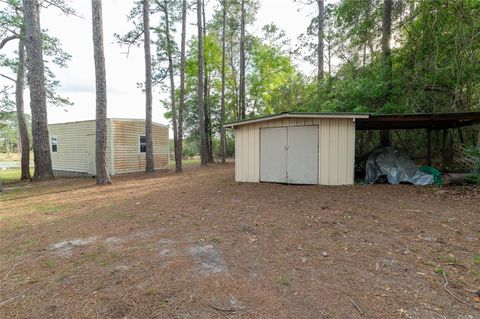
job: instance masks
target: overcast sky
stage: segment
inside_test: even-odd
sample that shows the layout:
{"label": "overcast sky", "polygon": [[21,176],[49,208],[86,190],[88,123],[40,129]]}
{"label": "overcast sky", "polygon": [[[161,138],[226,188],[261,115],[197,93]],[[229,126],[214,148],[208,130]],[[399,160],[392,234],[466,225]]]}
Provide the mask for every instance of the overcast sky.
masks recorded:
{"label": "overcast sky", "polygon": [[[58,93],[67,97],[75,104],[63,110],[55,107],[48,107],[48,119],[50,123],[95,119],[95,91],[93,50],[91,30],[91,0],[71,0],[70,3],[84,19],[62,15],[58,10],[51,8],[42,11],[41,19],[42,28],[48,29],[51,35],[59,38],[65,51],[71,54],[72,58],[66,69],[55,69],[57,78],[61,82],[62,86]],[[114,33],[125,34],[132,26],[125,20],[133,1],[120,0],[103,0],[103,7],[105,49],[108,95],[108,116],[122,118],[145,118],[145,97],[137,87],[137,83],[144,81],[144,71],[143,48],[132,48],[128,57],[124,54],[125,49],[116,44],[113,37]],[[261,4],[255,25],[248,27],[247,31],[258,35],[262,26],[273,22],[286,32],[294,45],[298,36],[305,31],[315,10],[315,6],[308,7],[292,0],[259,0]],[[166,111],[159,102],[162,93],[157,88],[154,93],[153,116],[156,122],[169,124],[162,114]],[[193,25],[196,13],[192,12],[188,18],[187,39],[196,34],[196,26]],[[216,1],[210,0],[206,16],[210,16],[216,5]],[[4,52],[13,51],[17,44],[9,43]],[[26,91],[26,111],[30,112],[28,105],[28,91]],[[0,85],[8,84],[5,79],[0,78]],[[302,63],[301,68],[308,70],[309,66]]]}

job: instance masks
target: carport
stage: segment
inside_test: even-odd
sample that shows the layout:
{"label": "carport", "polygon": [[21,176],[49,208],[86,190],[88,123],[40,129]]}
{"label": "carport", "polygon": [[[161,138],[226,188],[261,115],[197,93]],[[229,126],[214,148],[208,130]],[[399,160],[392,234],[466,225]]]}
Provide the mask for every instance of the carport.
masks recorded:
{"label": "carport", "polygon": [[428,144],[427,163],[431,163],[431,132],[435,130],[443,130],[444,141],[447,137],[446,130],[474,125],[480,123],[480,112],[463,113],[398,114],[386,115],[379,115],[363,113],[285,113],[238,121],[226,124],[225,128],[231,128],[235,130],[235,181],[240,182],[271,182],[295,184],[349,185],[354,183],[355,149],[355,130],[426,129]]}
{"label": "carport", "polygon": [[[425,129],[427,140],[426,160],[428,165],[432,165],[432,131],[442,131],[442,170],[445,166],[445,158],[447,154],[446,148],[449,129],[457,129],[462,143],[465,142],[460,128],[480,124],[480,112],[449,112],[447,113],[428,113],[406,114],[372,114],[367,118],[359,118],[356,123],[356,130],[406,130]],[[480,129],[478,132],[477,144],[480,148]]]}

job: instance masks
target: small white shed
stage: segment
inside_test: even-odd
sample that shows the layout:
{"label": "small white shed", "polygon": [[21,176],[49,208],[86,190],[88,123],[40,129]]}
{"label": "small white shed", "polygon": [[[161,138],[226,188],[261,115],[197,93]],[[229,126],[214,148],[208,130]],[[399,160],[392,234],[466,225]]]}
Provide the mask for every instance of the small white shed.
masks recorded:
{"label": "small white shed", "polygon": [[[96,175],[95,155],[96,133],[95,120],[84,121],[71,122],[48,125],[50,140],[50,148],[53,168],[55,176],[73,176]],[[137,119],[117,119],[109,118],[107,122],[107,168],[111,176],[112,175],[145,171],[145,160],[146,156],[145,149],[145,121]],[[154,157],[156,170],[168,169],[168,152],[169,130],[168,126],[153,122],[152,127]]]}
{"label": "small white shed", "polygon": [[240,182],[271,182],[295,184],[349,185],[354,183],[355,137],[355,118],[368,118],[369,114],[349,113],[283,113],[281,114],[230,123],[224,126],[235,129],[235,181]]}

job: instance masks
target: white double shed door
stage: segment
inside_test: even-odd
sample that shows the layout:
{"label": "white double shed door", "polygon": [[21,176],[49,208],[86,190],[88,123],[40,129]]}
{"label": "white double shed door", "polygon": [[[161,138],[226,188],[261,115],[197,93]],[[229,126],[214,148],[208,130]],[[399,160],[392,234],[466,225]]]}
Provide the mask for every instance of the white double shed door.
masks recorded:
{"label": "white double shed door", "polygon": [[294,184],[318,184],[318,173],[319,161],[318,142],[319,134],[317,125],[305,126],[273,127],[260,129],[260,181],[265,182],[272,182]]}

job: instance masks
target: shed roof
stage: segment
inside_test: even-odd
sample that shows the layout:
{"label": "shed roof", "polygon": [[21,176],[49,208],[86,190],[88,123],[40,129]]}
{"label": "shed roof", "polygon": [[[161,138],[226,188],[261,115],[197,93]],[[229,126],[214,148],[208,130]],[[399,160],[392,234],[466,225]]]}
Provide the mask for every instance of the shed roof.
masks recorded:
{"label": "shed roof", "polygon": [[352,118],[350,119],[362,118],[364,119],[369,117],[369,113],[349,113],[345,112],[331,113],[325,113],[321,112],[313,113],[287,112],[283,113],[271,115],[248,119],[227,123],[223,127],[231,128],[239,126],[244,125],[260,122],[286,118],[330,118],[334,119],[345,118]]}
{"label": "shed roof", "polygon": [[[137,122],[145,122],[145,119],[125,118],[107,118],[107,122],[109,120],[118,121]],[[76,123],[90,122],[94,122],[96,120],[94,119],[90,120],[86,120],[74,121],[66,122],[54,123],[50,123],[47,125],[66,125]],[[152,122],[153,125],[155,125],[163,127],[169,127],[169,125],[162,124],[157,122]]]}

